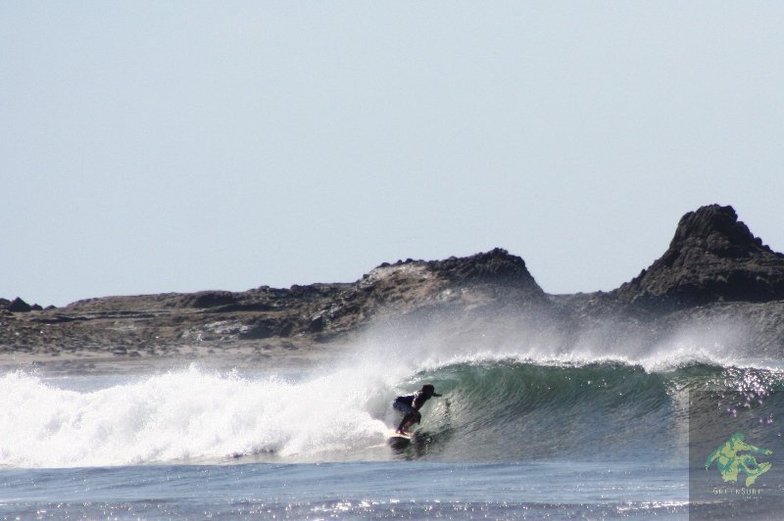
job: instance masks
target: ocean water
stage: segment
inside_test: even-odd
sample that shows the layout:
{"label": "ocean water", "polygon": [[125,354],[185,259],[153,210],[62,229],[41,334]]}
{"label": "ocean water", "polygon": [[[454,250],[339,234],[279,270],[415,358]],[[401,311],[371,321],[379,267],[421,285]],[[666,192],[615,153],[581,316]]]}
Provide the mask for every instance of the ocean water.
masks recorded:
{"label": "ocean water", "polygon": [[[742,519],[779,519],[784,478],[784,443],[779,426],[784,404],[779,399],[784,373],[773,360],[753,360],[741,353],[710,354],[710,346],[657,346],[634,356],[583,350],[557,353],[525,347],[481,350],[443,346],[418,349],[413,357],[411,347],[371,340],[325,364],[283,368],[245,364],[216,370],[197,364],[128,373],[54,374],[17,367],[0,375],[0,519],[420,519]],[[391,448],[386,439],[398,419],[390,404],[396,395],[416,390],[428,381],[444,396],[428,401],[410,446]],[[746,461],[757,482],[728,481],[716,461],[706,466],[707,456],[732,434],[740,430],[757,447],[770,450]],[[765,461],[772,468],[753,470]]]}

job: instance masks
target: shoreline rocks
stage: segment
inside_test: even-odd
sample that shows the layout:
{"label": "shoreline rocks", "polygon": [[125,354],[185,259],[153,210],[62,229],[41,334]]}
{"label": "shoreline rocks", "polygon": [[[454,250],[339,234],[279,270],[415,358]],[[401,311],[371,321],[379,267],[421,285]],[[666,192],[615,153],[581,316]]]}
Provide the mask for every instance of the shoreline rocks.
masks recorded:
{"label": "shoreline rocks", "polygon": [[454,337],[485,338],[497,329],[522,340],[532,333],[567,347],[604,331],[601,342],[622,345],[635,335],[639,342],[651,343],[690,322],[721,322],[723,317],[749,324],[749,342],[757,342],[768,353],[784,353],[784,255],[771,250],[742,223],[732,207],[709,205],[683,216],[665,253],[638,276],[613,291],[571,295],[548,295],[536,282],[522,258],[500,248],[470,256],[427,261],[411,259],[382,264],[352,283],[315,284],[284,289],[265,286],[243,292],[213,291],[106,297],[78,301],[61,308],[32,307],[21,299],[0,300],[0,357],[20,353],[50,356],[87,351],[117,358],[208,355],[237,349],[261,357],[300,348],[327,349],[381,324],[389,331],[442,323]]}

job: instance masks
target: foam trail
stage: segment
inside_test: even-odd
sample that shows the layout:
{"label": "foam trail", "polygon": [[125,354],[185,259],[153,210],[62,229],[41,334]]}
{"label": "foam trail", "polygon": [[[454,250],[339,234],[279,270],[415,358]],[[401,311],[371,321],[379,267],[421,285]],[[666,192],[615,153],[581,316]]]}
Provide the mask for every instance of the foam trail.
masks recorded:
{"label": "foam trail", "polygon": [[[258,380],[208,373],[193,367],[189,370],[149,377],[91,392],[78,392],[54,387],[35,376],[13,371],[0,377],[0,465],[23,467],[103,466],[200,459],[219,459],[234,455],[270,453],[288,457],[315,458],[330,451],[350,451],[353,445],[383,440],[386,425],[368,413],[368,399],[388,391],[371,387],[385,385],[380,381],[362,381],[354,376],[352,385],[348,385],[348,375],[338,372],[298,383],[270,377]],[[346,431],[352,433],[347,443]]]}

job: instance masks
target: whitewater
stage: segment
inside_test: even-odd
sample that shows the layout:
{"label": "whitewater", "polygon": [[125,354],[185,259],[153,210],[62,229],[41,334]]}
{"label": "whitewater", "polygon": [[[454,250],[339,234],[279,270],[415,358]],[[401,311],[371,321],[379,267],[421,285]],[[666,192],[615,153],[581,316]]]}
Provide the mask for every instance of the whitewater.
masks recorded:
{"label": "whitewater", "polygon": [[[405,340],[370,334],[329,362],[299,367],[243,364],[217,369],[198,363],[130,373],[53,374],[17,367],[0,375],[0,516],[7,518],[216,518],[357,519],[442,517],[456,519],[683,519],[722,518],[715,510],[716,498],[694,493],[695,479],[703,480],[709,492],[724,483],[715,468],[695,473],[705,460],[704,452],[737,427],[763,447],[775,447],[769,460],[777,471],[784,448],[778,423],[784,409],[777,396],[784,384],[784,372],[775,360],[756,359],[753,346],[723,343],[714,336],[680,332],[663,343],[621,350],[585,343],[555,348],[540,339],[455,342],[426,331]],[[443,396],[429,401],[411,445],[395,450],[385,441],[399,418],[390,406],[395,396],[415,391],[424,383],[432,383]],[[759,480],[767,503],[733,503],[728,512],[755,512],[755,519],[776,518],[770,502],[784,482],[773,470]]]}

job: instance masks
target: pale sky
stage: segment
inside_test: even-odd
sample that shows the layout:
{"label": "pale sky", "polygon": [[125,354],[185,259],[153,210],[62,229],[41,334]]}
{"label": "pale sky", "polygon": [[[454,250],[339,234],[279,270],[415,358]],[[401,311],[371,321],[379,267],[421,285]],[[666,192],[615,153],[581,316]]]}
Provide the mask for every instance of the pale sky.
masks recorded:
{"label": "pale sky", "polygon": [[633,277],[665,251],[681,214],[713,202],[733,205],[752,231],[777,251],[784,251],[782,212],[784,181],[784,2],[559,2],[175,1],[0,2],[0,199],[6,216],[0,228],[0,296],[59,306],[86,297],[216,289],[240,291],[260,286],[354,281],[381,262],[468,255],[500,246],[521,257],[544,290],[551,293],[610,290]]}

